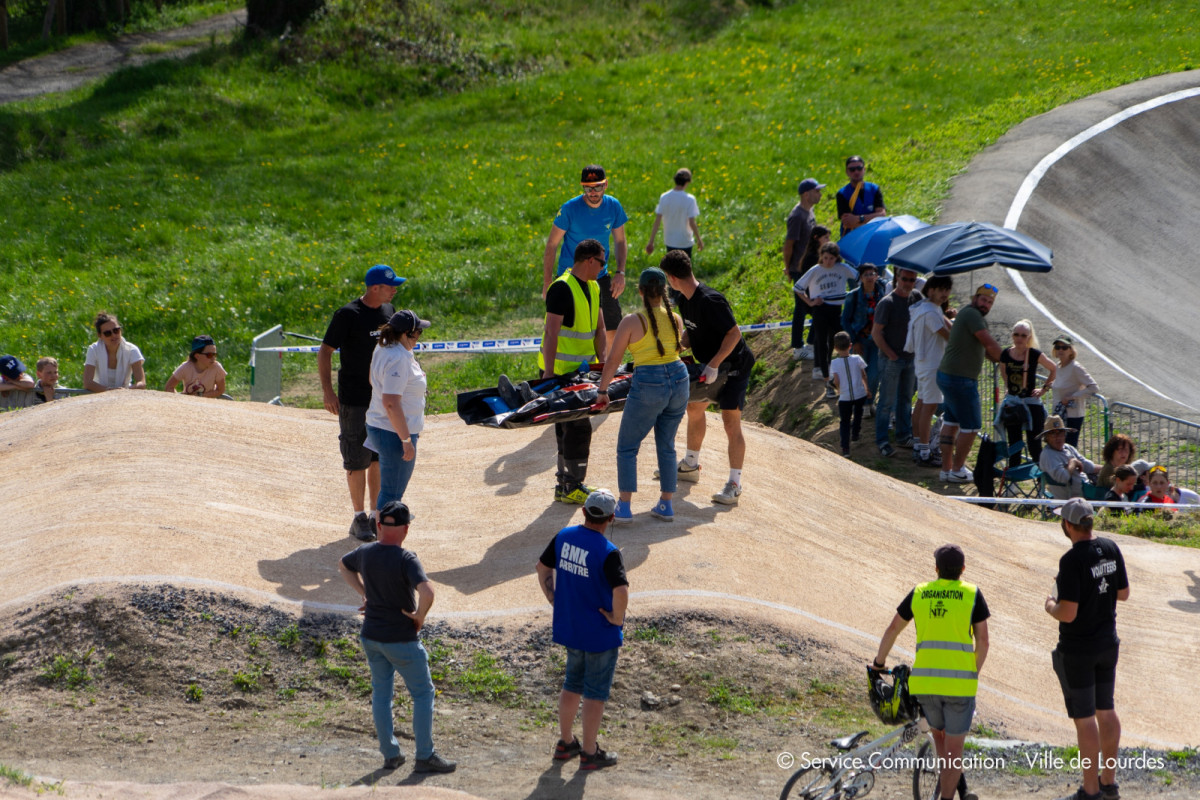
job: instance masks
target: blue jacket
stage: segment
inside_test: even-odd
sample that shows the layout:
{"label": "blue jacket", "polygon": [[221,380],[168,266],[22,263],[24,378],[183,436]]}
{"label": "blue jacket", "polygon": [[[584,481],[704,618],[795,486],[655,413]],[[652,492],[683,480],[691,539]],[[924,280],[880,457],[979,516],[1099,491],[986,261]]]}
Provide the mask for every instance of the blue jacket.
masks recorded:
{"label": "blue jacket", "polygon": [[613,610],[613,590],[604,574],[604,563],[609,554],[618,548],[603,534],[578,525],[562,529],[557,535],[555,543],[556,567],[552,637],[555,643],[586,652],[604,652],[621,646],[623,641],[622,628],[608,622],[599,609]]}
{"label": "blue jacket", "polygon": [[[853,342],[862,342],[871,340],[870,330],[863,331],[869,320],[868,298],[864,292],[862,285],[848,293],[842,307],[841,322],[842,329],[849,333]],[[880,282],[876,282],[874,297],[876,303],[884,297],[884,290]]]}

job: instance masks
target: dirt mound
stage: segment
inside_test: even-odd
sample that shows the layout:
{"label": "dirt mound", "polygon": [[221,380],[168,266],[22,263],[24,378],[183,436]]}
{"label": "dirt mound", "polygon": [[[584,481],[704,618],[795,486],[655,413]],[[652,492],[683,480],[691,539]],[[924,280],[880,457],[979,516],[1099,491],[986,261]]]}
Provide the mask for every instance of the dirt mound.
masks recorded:
{"label": "dirt mound", "polygon": [[[9,523],[0,537],[8,557],[0,567],[0,610],[10,610],[49,589],[82,582],[164,582],[219,587],[255,598],[298,603],[302,611],[348,610],[349,593],[336,574],[336,559],[352,546],[334,418],[322,412],[203,400],[151,392],[125,392],[77,398],[0,417],[0,512]],[[968,555],[967,578],[980,584],[994,612],[992,653],[983,677],[982,704],[1008,719],[1019,737],[1071,740],[1047,657],[1057,633],[1041,608],[1065,541],[1055,525],[1022,521],[930,495],[858,466],[812,444],[750,425],[744,494],[737,508],[716,507],[707,499],[724,481],[723,432],[712,418],[699,485],[684,484],[673,525],[647,519],[652,491],[635,496],[635,524],[614,534],[631,571],[634,615],[652,607],[702,607],[735,617],[757,615],[838,639],[847,654],[866,660],[902,593],[932,572],[931,551],[946,539],[961,543]],[[575,509],[552,503],[553,433],[549,428],[509,431],[469,428],[448,417],[430,419],[409,501],[418,515],[411,541],[440,590],[434,616],[475,618],[545,610],[531,567],[553,532],[572,518]],[[1189,640],[1193,642],[1200,553],[1122,539],[1131,572],[1132,600],[1120,610],[1123,675],[1155,675],[1154,683],[1118,685],[1128,741],[1178,744],[1200,741],[1200,723],[1187,715],[1161,713],[1191,691]],[[591,480],[601,486],[615,484],[614,450],[618,420],[605,420],[597,427]],[[649,491],[652,465],[642,456],[640,479]]]}

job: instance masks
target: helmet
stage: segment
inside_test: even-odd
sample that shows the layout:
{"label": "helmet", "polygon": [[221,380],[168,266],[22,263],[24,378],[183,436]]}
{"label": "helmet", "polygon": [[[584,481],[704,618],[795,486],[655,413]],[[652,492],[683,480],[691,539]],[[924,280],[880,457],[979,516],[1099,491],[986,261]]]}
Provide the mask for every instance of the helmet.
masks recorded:
{"label": "helmet", "polygon": [[908,665],[897,665],[891,672],[894,681],[890,685],[882,679],[882,673],[872,671],[868,667],[869,689],[868,695],[872,707],[878,718],[886,724],[899,724],[918,719],[920,708],[916,700],[909,692],[907,683],[910,672]]}

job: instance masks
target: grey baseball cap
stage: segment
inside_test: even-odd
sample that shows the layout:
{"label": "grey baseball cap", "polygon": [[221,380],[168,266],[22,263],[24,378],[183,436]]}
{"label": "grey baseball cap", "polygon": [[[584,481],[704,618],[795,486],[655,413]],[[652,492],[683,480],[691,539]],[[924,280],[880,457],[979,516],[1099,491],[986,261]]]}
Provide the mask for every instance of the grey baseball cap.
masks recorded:
{"label": "grey baseball cap", "polygon": [[584,504],[584,509],[586,513],[594,517],[611,517],[615,512],[617,505],[617,500],[611,492],[605,489],[595,489],[587,498]]}
{"label": "grey baseball cap", "polygon": [[1069,500],[1059,508],[1054,509],[1054,513],[1069,523],[1074,525],[1078,525],[1086,518],[1090,518],[1096,516],[1093,507],[1085,499],[1076,497]]}

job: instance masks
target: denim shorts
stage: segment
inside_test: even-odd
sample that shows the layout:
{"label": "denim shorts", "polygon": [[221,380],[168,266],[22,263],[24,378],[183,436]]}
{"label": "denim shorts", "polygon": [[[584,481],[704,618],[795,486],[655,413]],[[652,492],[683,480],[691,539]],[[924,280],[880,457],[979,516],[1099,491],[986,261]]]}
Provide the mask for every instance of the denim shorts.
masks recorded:
{"label": "denim shorts", "polygon": [[932,695],[920,695],[918,699],[931,729],[944,731],[947,736],[964,736],[969,730],[974,713],[976,702],[975,697],[967,697]]}
{"label": "denim shorts", "polygon": [[565,675],[563,686],[564,691],[582,695],[584,699],[593,700],[608,701],[620,648],[594,653],[568,647]]}
{"label": "denim shorts", "polygon": [[974,378],[949,375],[939,370],[937,374],[937,385],[944,395],[945,411],[942,424],[957,427],[960,433],[976,433],[982,428],[981,403],[978,387],[978,381]]}

